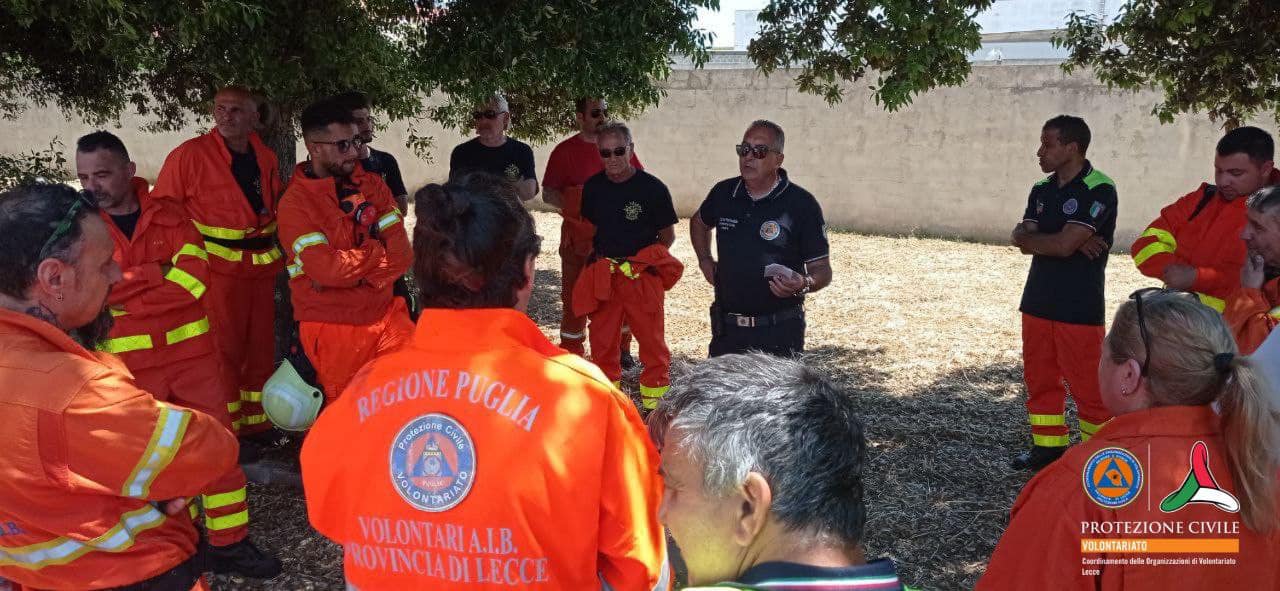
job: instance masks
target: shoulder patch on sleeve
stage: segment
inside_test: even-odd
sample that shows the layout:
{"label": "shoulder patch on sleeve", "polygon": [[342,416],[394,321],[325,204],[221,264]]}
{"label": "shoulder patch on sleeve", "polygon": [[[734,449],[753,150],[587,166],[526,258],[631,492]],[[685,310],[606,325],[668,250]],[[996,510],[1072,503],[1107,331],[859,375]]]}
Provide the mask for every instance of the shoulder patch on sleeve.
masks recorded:
{"label": "shoulder patch on sleeve", "polygon": [[1091,190],[1101,185],[1109,185],[1115,188],[1115,183],[1111,178],[1101,171],[1095,168],[1087,175],[1083,179],[1083,181],[1087,187]]}
{"label": "shoulder patch on sleeve", "polygon": [[1035,182],[1033,186],[1038,187],[1046,184],[1051,180],[1052,176],[1050,176],[1042,179],[1036,182]]}

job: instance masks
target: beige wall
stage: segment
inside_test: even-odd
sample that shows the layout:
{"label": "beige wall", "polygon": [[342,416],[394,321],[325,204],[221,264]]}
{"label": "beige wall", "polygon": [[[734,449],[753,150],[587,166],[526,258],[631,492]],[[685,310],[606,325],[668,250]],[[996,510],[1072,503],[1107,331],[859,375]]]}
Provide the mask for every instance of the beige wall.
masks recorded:
{"label": "beige wall", "polygon": [[[799,93],[786,72],[765,77],[752,70],[675,70],[666,84],[667,95],[660,105],[632,122],[639,153],[647,168],[669,184],[681,215],[691,214],[714,181],[736,175],[736,157],[731,149],[750,120],[769,117],[787,130],[786,165],[793,179],[817,195],[832,226],[881,233],[920,233],[1004,242],[1021,214],[1029,186],[1041,176],[1034,155],[1042,122],[1056,113],[1083,115],[1094,130],[1090,159],[1117,182],[1121,201],[1117,246],[1124,248],[1165,203],[1211,178],[1213,146],[1222,131],[1203,117],[1182,117],[1175,124],[1161,125],[1149,114],[1158,97],[1153,93],[1111,93],[1086,75],[1065,76],[1056,65],[976,66],[966,86],[929,91],[900,112],[888,113],[871,101],[865,84],[853,85],[844,102],[832,108],[816,97]],[[87,128],[52,109],[32,109],[16,122],[0,121],[0,152],[46,145],[55,134],[68,146]],[[435,136],[436,149],[431,163],[414,158],[402,145],[407,131],[398,125],[384,132],[375,145],[397,154],[410,189],[445,177],[449,150],[464,137],[431,125],[418,130]],[[137,130],[143,120],[128,117],[117,131],[128,144],[144,176],[153,177],[168,150],[192,133],[146,134]],[[534,146],[540,176],[551,145]],[[1275,131],[1270,121],[1262,127]]]}

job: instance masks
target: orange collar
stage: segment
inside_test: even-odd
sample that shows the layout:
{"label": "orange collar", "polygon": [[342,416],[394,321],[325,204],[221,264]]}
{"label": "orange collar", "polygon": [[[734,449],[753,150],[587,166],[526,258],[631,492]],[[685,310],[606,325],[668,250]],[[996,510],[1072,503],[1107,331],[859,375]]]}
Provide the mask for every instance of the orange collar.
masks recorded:
{"label": "orange collar", "polygon": [[415,330],[415,348],[426,350],[452,350],[465,349],[488,350],[507,348],[539,348],[550,343],[537,326],[525,313],[508,308],[456,309],[428,308],[422,311]]}
{"label": "orange collar", "polygon": [[47,343],[55,349],[74,354],[95,361],[99,360],[92,353],[74,341],[71,337],[56,326],[28,315],[6,309],[0,309],[0,339],[7,340],[17,337],[35,338]]}
{"label": "orange collar", "polygon": [[1220,418],[1210,405],[1170,406],[1155,407],[1118,416],[1112,419],[1099,435],[1103,438],[1109,440],[1135,436],[1143,437],[1177,435],[1182,436],[1215,435],[1221,432]]}

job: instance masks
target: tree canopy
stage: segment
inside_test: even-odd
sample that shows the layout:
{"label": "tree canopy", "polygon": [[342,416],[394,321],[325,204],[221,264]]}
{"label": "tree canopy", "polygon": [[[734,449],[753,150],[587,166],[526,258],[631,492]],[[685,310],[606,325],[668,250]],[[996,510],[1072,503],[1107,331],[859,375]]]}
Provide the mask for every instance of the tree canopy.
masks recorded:
{"label": "tree canopy", "polygon": [[1183,0],[1175,3],[1156,0],[1129,0],[1119,8],[1116,19],[1109,25],[1093,15],[1073,14],[1068,19],[1065,31],[1054,42],[1072,51],[1064,69],[1088,68],[1108,86],[1126,90],[1139,90],[1154,87],[1163,92],[1163,99],[1151,112],[1163,122],[1171,122],[1178,114],[1200,112],[1232,129],[1250,117],[1269,112],[1280,122],[1280,4],[1272,0]]}

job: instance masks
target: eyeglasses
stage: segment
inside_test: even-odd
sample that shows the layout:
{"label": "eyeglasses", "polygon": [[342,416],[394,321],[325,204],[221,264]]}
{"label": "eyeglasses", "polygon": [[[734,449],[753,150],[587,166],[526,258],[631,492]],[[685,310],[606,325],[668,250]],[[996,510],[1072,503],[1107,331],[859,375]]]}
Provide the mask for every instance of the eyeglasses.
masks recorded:
{"label": "eyeglasses", "polygon": [[602,159],[607,159],[611,157],[623,157],[627,152],[628,146],[620,146],[612,150],[606,149],[600,149],[599,152]]}
{"label": "eyeglasses", "polygon": [[1168,295],[1187,296],[1198,299],[1194,293],[1188,291],[1157,287],[1152,287],[1136,290],[1128,298],[1135,301],[1136,314],[1140,332],[1140,336],[1143,341],[1145,352],[1145,356],[1140,365],[1140,375],[1146,376],[1148,363],[1151,357],[1151,336],[1146,326],[1143,311],[1143,297],[1149,298],[1153,295]]}
{"label": "eyeglasses", "polygon": [[500,114],[508,112],[506,111],[500,111],[490,109],[482,111],[477,110],[472,112],[472,116],[473,120],[487,119],[491,120],[497,118]]}
{"label": "eyeglasses", "polygon": [[739,157],[746,156],[749,152],[755,159],[762,159],[766,157],[769,152],[781,152],[766,145],[760,144],[756,145],[752,145],[745,142],[735,146],[735,150]]}
{"label": "eyeglasses", "polygon": [[344,153],[350,150],[358,149],[364,145],[365,141],[357,135],[351,139],[347,139],[335,141],[314,141],[311,143],[334,145],[339,152]]}
{"label": "eyeglasses", "polygon": [[72,204],[56,226],[52,234],[45,242],[39,252],[38,259],[42,260],[47,257],[49,249],[59,240],[67,235],[70,231],[80,210],[85,209],[91,211],[97,211],[98,207],[97,201],[91,193],[86,190],[77,191],[77,198]]}
{"label": "eyeglasses", "polygon": [[608,116],[608,109],[597,108],[593,109],[589,112],[589,116],[594,119],[601,119]]}

